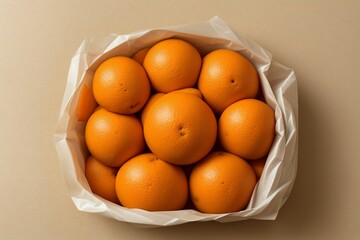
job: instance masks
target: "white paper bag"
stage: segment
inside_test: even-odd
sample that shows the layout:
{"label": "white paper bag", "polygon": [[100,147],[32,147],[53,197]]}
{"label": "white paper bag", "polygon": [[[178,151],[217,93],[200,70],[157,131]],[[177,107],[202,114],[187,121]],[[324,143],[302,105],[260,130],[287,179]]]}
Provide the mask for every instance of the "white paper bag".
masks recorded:
{"label": "white paper bag", "polygon": [[[57,128],[54,137],[55,142],[65,180],[71,197],[77,208],[81,211],[98,213],[121,221],[151,226],[164,226],[181,224],[186,222],[215,220],[221,222],[229,222],[250,219],[261,219],[272,220],[276,218],[279,210],[289,196],[296,176],[298,149],[297,111],[298,107],[296,78],[294,72],[290,69],[273,60],[270,53],[255,43],[240,35],[235,35],[225,22],[218,17],[214,17],[208,21],[185,25],[145,30],[126,35],[119,35],[113,34],[105,38],[85,40],[72,58]],[[275,111],[276,123],[276,136],[261,178],[255,188],[249,204],[245,210],[233,213],[221,214],[204,214],[194,210],[188,210],[153,212],[137,209],[129,209],[115,204],[93,194],[84,175],[84,164],[87,153],[85,145],[84,134],[85,123],[77,122],[77,103],[80,89],[83,84],[91,85],[94,71],[104,60],[117,55],[130,56],[143,48],[151,46],[163,39],[174,37],[183,39],[194,45],[202,55],[219,48],[228,48],[239,52],[250,60],[257,68],[266,101]]]}

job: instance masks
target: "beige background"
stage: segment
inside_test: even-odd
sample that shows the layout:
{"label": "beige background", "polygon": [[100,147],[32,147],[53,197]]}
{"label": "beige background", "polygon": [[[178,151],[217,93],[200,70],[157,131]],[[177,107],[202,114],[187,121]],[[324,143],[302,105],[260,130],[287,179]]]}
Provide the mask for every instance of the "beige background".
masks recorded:
{"label": "beige background", "polygon": [[[360,239],[360,173],[360,129],[359,125],[360,109],[360,1],[192,1],[172,1],[168,0],[144,1],[125,0],[119,1],[24,1],[0,0],[0,211],[0,239]],[[215,222],[186,224],[181,226],[152,229],[142,229],[93,214],[79,212],[70,199],[65,186],[52,139],[52,134],[55,128],[65,86],[70,59],[83,39],[94,36],[101,37],[113,32],[123,34],[142,29],[194,22],[206,20],[215,15],[221,16],[237,33],[242,33],[273,53],[276,60],[294,69],[298,78],[300,135],[298,176],[291,196],[281,210],[276,221],[247,221],[225,224]]]}

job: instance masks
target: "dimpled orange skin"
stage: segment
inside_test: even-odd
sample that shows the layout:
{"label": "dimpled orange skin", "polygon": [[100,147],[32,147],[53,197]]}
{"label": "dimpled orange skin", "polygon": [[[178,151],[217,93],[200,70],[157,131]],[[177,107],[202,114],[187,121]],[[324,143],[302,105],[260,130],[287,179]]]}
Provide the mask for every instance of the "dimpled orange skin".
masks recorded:
{"label": "dimpled orange skin", "polygon": [[273,110],[265,103],[254,99],[245,99],[234,103],[227,108],[222,114],[218,123],[218,134],[220,143],[224,150],[235,154],[246,159],[258,159],[268,154],[273,142],[275,134],[275,118]]}
{"label": "dimpled orange skin", "polygon": [[101,106],[109,111],[122,114],[132,114],[140,110],[145,104],[150,95],[150,91],[151,89],[149,81],[145,71],[141,65],[136,61],[130,58],[122,56],[118,56],[109,59],[105,61],[99,66],[95,72],[93,80],[93,91],[95,99]]}
{"label": "dimpled orange skin", "polygon": [[234,51],[226,49],[219,49],[210,53],[203,58],[203,63],[199,77],[198,84],[198,88],[201,92],[205,101],[206,101],[216,114],[220,114],[231,104],[239,100],[247,98],[254,98],[257,94],[259,86],[258,74],[254,66],[244,57],[240,54]]}
{"label": "dimpled orange skin", "polygon": [[116,175],[118,171],[118,168],[109,167],[103,164],[94,158],[95,157],[90,156],[85,163],[85,175],[92,191],[94,193],[105,199],[117,204],[120,204],[116,194],[115,187],[115,181]]}
{"label": "dimpled orange skin", "polygon": [[93,95],[91,88],[84,84],[82,88],[79,96],[78,105],[78,120],[81,121],[87,121],[95,109],[98,105]]}
{"label": "dimpled orange skin", "polygon": [[145,139],[147,144],[153,153],[158,157],[163,160],[174,164],[183,165],[194,163],[204,157],[211,149],[216,141],[217,131],[217,125],[215,116],[207,104],[198,97],[192,94],[185,93],[171,92],[159,98],[149,109],[143,123],[144,133]]}
{"label": "dimpled orange skin", "polygon": [[179,210],[184,207],[188,196],[188,184],[187,179],[181,167],[168,163],[159,159],[153,153],[147,153],[136,156],[125,163],[119,170],[116,179],[116,193],[122,205],[129,208],[137,208],[152,211],[164,211]]}
{"label": "dimpled orange skin", "polygon": [[156,93],[152,95],[151,95],[149,99],[145,105],[142,110],[141,117],[141,122],[144,123],[144,120],[149,108],[151,107],[154,102],[162,96],[166,94],[162,93]]}
{"label": "dimpled orange skin", "polygon": [[190,194],[192,201],[198,210],[204,213],[212,213],[217,214],[234,212],[242,210],[246,208],[251,197],[254,188],[256,184],[256,177],[254,172],[250,165],[243,159],[233,154],[225,152],[213,152],[197,163],[191,173],[189,182],[190,190]]}
{"label": "dimpled orange skin", "polygon": [[152,87],[158,92],[168,93],[168,92],[179,89],[192,87],[196,85],[201,66],[201,57],[198,51],[189,43],[185,41],[177,39],[167,39],[155,44],[148,52],[145,57],[143,64],[144,68],[145,68],[151,82]]}
{"label": "dimpled orange skin", "polygon": [[143,151],[145,144],[141,123],[134,115],[122,115],[110,112],[102,108],[100,108],[94,112],[94,113],[88,120],[85,130],[85,138],[87,146],[93,156],[107,166],[116,167],[120,166],[127,160]]}

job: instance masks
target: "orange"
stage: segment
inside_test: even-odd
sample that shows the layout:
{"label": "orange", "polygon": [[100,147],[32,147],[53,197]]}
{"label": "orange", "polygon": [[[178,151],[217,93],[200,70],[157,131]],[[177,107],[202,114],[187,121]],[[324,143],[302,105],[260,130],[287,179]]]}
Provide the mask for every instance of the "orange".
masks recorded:
{"label": "orange", "polygon": [[203,63],[199,77],[198,83],[198,87],[206,101],[216,114],[221,114],[228,106],[237,101],[246,98],[254,98],[258,91],[259,85],[258,74],[253,64],[240,54],[234,51],[226,49],[220,49],[212,52],[205,56],[203,60]]}
{"label": "orange", "polygon": [[245,99],[234,103],[227,108],[221,115],[218,125],[218,132],[220,143],[224,150],[235,154],[246,159],[258,159],[267,155],[272,145],[275,133],[275,118],[273,110],[265,103],[254,99]]}
{"label": "orange", "polygon": [[167,39],[155,44],[147,53],[144,60],[143,65],[149,77],[152,87],[158,92],[162,92],[166,93],[175,90],[195,86],[197,81],[201,66],[201,57],[198,51],[188,42],[178,39]]}
{"label": "orange", "polygon": [[114,203],[119,203],[116,193],[115,188],[115,180],[118,169],[116,168],[109,167],[103,164],[94,158],[95,157],[90,156],[85,163],[85,175],[92,192],[107,200],[108,200]]}
{"label": "orange", "polygon": [[184,93],[193,94],[201,99],[202,99],[202,95],[200,91],[198,89],[194,88],[184,88],[182,89],[173,91],[175,92],[179,92]]}
{"label": "orange", "polygon": [[87,121],[97,106],[98,105],[94,97],[91,89],[85,84],[84,84],[82,88],[79,96],[77,112],[79,121]]}
{"label": "orange", "polygon": [[122,115],[110,112],[102,108],[100,108],[94,112],[94,114],[89,118],[85,130],[85,138],[87,146],[92,155],[107,166],[115,167],[119,167],[127,160],[143,151],[145,143],[144,141],[142,127],[140,121],[132,115]]}
{"label": "orange", "polygon": [[215,117],[208,105],[195,95],[186,93],[171,92],[161,97],[155,101],[149,109],[143,122],[144,134],[145,139],[148,146],[155,155],[161,159],[168,162],[180,165],[184,165],[193,163],[204,157],[211,149],[215,143],[217,132],[217,125]]}
{"label": "orange", "polygon": [[183,171],[179,166],[173,165],[157,158],[153,153],[147,153],[136,156],[125,163],[118,172],[115,185],[117,195],[122,205],[128,208],[138,208],[150,211],[163,211],[178,210],[183,208],[187,200],[188,192],[188,184],[187,179]]}
{"label": "orange", "polygon": [[136,53],[133,55],[132,59],[136,60],[136,61],[142,65],[145,57],[150,48],[145,48],[141,50],[140,50]]}
{"label": "orange", "polygon": [[122,56],[111,58],[105,61],[99,66],[95,72],[93,80],[93,90],[96,101],[104,108],[110,111],[122,114],[132,114],[140,110],[145,104],[150,95],[150,84],[145,71],[141,65],[133,59]]}
{"label": "orange", "polygon": [[253,168],[257,178],[257,180],[259,180],[262,174],[266,161],[267,158],[265,157],[262,158],[248,161],[249,163],[252,167]]}
{"label": "orange", "polygon": [[151,95],[149,99],[143,109],[141,115],[141,121],[143,124],[146,115],[150,106],[152,106],[154,102],[162,96],[165,94],[163,93],[156,93],[152,95]]}
{"label": "orange", "polygon": [[254,188],[256,184],[256,177],[254,172],[250,165],[243,159],[233,154],[219,151],[221,152],[213,152],[197,163],[192,171],[189,182],[190,190],[190,194],[192,201],[198,210],[204,213],[225,213],[234,212],[245,209],[251,197]]}

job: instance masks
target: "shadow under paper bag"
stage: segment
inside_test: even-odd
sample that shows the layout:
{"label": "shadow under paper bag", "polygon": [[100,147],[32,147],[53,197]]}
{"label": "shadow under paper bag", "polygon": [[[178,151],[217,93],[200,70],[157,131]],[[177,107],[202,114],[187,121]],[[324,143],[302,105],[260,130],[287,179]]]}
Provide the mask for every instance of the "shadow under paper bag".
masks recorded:
{"label": "shadow under paper bag", "polygon": [[[229,222],[252,219],[274,220],[290,193],[296,177],[298,153],[298,113],[297,84],[294,72],[290,69],[273,60],[270,53],[255,43],[240,35],[236,35],[223,20],[216,16],[208,21],[141,31],[125,35],[119,35],[113,34],[101,39],[88,39],[83,42],[71,60],[67,82],[54,139],[66,184],[73,202],[80,211],[98,213],[125,222],[140,224],[144,226],[166,226],[198,221],[210,221]],[[216,49],[225,48],[237,51],[250,60],[257,69],[266,102],[275,111],[276,125],[276,135],[261,178],[257,183],[247,209],[237,212],[224,214],[204,214],[194,210],[151,212],[139,209],[128,209],[115,204],[93,194],[84,175],[84,165],[87,154],[84,137],[85,123],[76,121],[76,112],[79,90],[83,84],[91,84],[95,69],[106,59],[117,55],[131,56],[136,52],[144,48],[149,47],[162,40],[174,37],[188,41],[196,47],[202,56]]]}

